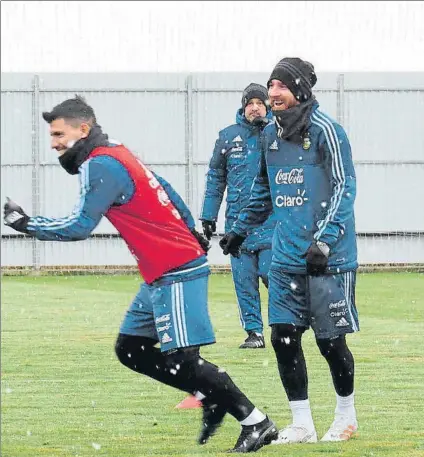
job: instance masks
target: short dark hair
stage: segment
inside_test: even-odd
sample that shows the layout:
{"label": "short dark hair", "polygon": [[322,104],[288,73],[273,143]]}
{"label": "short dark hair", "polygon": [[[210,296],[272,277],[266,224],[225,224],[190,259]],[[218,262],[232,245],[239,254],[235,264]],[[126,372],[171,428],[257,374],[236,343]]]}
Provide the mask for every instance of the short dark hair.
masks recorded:
{"label": "short dark hair", "polygon": [[74,98],[66,100],[57,105],[49,112],[43,112],[42,115],[43,119],[50,124],[53,121],[60,118],[71,120],[82,120],[88,122],[86,123],[94,124],[96,123],[96,119],[94,111],[92,107],[88,105],[84,98],[78,95],[77,94]]}

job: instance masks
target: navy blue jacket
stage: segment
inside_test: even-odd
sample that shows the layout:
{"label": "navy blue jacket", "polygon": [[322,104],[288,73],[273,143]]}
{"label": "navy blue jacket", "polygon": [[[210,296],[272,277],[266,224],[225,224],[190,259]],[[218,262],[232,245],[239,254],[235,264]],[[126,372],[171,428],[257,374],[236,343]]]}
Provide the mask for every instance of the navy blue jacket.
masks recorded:
{"label": "navy blue jacket", "polygon": [[[237,123],[220,131],[208,169],[203,203],[200,220],[217,221],[219,211],[225,190],[227,188],[225,231],[228,232],[243,208],[248,204],[253,181],[258,172],[260,157],[260,142],[261,132],[259,128],[248,122],[244,115],[243,110],[239,108],[236,118]],[[254,251],[271,247],[272,237],[275,225],[275,220],[272,216],[265,220],[251,231],[243,244],[243,249]],[[271,118],[270,112],[267,117]]]}
{"label": "navy blue jacket", "polygon": [[329,272],[334,273],[354,270],[358,267],[354,211],[354,204],[356,193],[356,178],[349,141],[343,128],[337,123],[319,110],[317,102],[310,117],[310,146],[294,144],[278,138],[275,123],[264,128],[260,171],[255,179],[249,204],[240,214],[238,220],[232,225],[232,230],[239,234],[245,234],[255,227],[260,226],[273,210],[277,220],[273,241],[273,255],[271,268],[302,274],[306,273],[305,254],[313,240],[319,240],[329,245],[330,249],[329,264]]}

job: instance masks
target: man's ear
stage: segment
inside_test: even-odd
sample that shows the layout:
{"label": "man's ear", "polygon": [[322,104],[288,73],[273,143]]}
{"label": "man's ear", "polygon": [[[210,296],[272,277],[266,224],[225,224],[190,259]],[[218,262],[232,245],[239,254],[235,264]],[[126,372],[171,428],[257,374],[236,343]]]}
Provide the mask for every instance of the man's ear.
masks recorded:
{"label": "man's ear", "polygon": [[83,123],[81,124],[82,138],[87,138],[89,134],[91,128],[89,124],[87,123]]}

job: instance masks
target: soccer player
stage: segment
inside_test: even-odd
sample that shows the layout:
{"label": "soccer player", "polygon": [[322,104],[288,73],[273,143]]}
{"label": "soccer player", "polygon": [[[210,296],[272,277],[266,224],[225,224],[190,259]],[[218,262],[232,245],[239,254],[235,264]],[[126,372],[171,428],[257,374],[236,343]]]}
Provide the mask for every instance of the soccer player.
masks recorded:
{"label": "soccer player", "polygon": [[306,329],[312,325],[318,347],[328,363],[336,393],[335,418],[322,441],[348,440],[357,429],[358,425],[354,403],[354,360],[346,342],[346,334],[358,331],[358,319],[355,303],[355,273],[358,265],[354,213],[356,181],[350,145],[344,129],[320,110],[311,90],[317,80],[313,65],[298,58],[284,58],[274,68],[268,82],[268,92],[275,122],[264,129],[261,168],[253,186],[249,205],[240,214],[238,219],[220,243],[225,254],[237,254],[247,233],[264,221],[273,209],[278,220],[273,239],[273,254],[269,276],[269,322],[272,327],[271,341],[276,355],[280,377],[288,398],[293,418],[292,424],[279,432],[278,443],[296,443],[315,442],[317,438],[308,397],[308,378],[301,340]]}
{"label": "soccer player", "polygon": [[[64,101],[42,116],[50,126],[51,146],[58,152],[60,165],[70,174],[80,176],[80,198],[73,212],[68,217],[54,218],[39,216],[29,217],[21,207],[9,199],[4,206],[5,223],[16,230],[43,241],[76,241],[86,239],[104,216],[115,226],[136,259],[141,275],[145,281],[126,314],[116,342],[116,353],[121,363],[135,371],[186,392],[203,394],[203,419],[199,442],[205,443],[221,423],[227,411],[241,423],[241,433],[232,452],[246,452],[255,451],[277,437],[277,431],[273,422],[253,405],[234,383],[225,371],[201,357],[199,347],[215,342],[207,305],[207,288],[210,271],[205,253],[206,242],[194,229],[194,221],[181,199],[166,182],[154,174],[123,145],[111,142],[97,123],[94,111],[81,97]],[[160,349],[154,346],[159,342]]]}

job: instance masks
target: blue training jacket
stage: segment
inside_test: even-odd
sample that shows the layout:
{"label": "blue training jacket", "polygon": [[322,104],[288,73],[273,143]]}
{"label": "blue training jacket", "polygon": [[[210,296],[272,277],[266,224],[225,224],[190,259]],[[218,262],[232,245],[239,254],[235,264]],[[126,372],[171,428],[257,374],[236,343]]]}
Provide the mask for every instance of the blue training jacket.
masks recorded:
{"label": "blue training jacket", "polygon": [[[244,115],[243,110],[239,109],[236,116],[236,123],[220,131],[215,146],[207,174],[203,205],[200,220],[217,221],[219,211],[225,190],[227,188],[225,231],[228,232],[243,208],[248,204],[253,181],[258,172],[260,157],[260,142],[261,132],[259,128],[248,122]],[[243,244],[243,249],[254,251],[271,247],[273,233],[275,225],[275,218],[271,215],[268,219],[263,221],[251,231]],[[270,111],[266,117],[272,118]]]}
{"label": "blue training jacket", "polygon": [[278,221],[273,238],[273,255],[271,268],[294,273],[306,274],[305,253],[314,239],[324,242],[330,246],[329,273],[347,272],[358,268],[354,210],[354,203],[356,195],[356,178],[349,141],[343,128],[337,123],[319,110],[316,102],[311,114],[310,144],[299,145],[278,138],[275,124],[268,125],[263,132],[261,163],[259,174],[255,179],[249,204],[241,213],[231,229],[238,234],[245,234],[254,227],[260,226],[273,210]]}
{"label": "blue training jacket", "polygon": [[[98,224],[110,206],[124,204],[131,199],[135,190],[133,182],[124,166],[117,160],[112,157],[104,155],[89,159],[82,164],[79,169],[80,197],[74,209],[70,215],[62,218],[50,218],[38,216],[31,217],[27,227],[30,233],[38,239],[45,241],[74,241],[86,239]],[[195,227],[195,222],[187,206],[179,195],[166,180],[155,174],[155,176],[168,195],[171,201],[190,230]]]}

